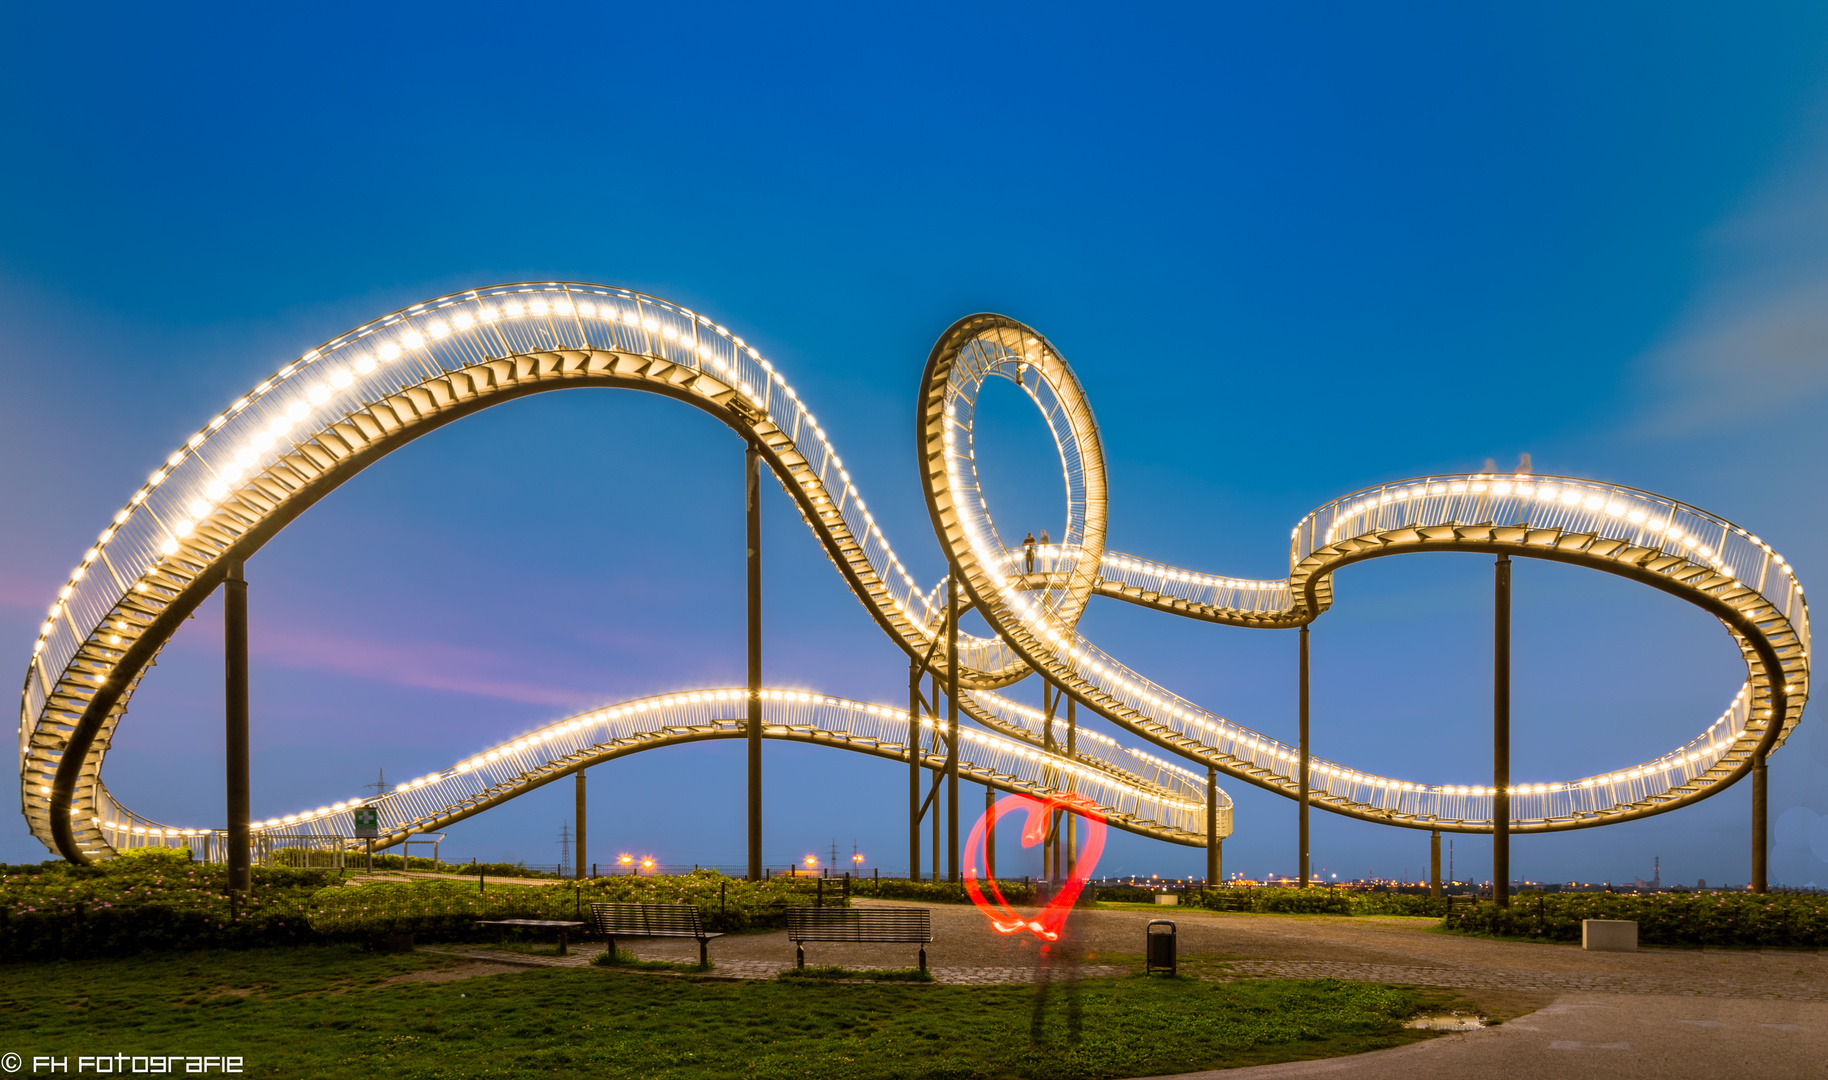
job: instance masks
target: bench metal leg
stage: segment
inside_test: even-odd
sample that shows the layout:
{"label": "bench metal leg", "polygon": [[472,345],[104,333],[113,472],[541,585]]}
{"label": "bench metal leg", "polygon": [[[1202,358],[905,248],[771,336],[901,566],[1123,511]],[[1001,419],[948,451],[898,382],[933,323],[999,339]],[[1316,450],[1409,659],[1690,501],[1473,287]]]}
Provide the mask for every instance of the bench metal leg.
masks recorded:
{"label": "bench metal leg", "polygon": [[919,971],[923,974],[927,972],[927,956],[923,945],[919,951]]}
{"label": "bench metal leg", "polygon": [[615,963],[616,947],[616,943],[614,937],[606,936],[606,955],[610,964]]}
{"label": "bench metal leg", "polygon": [[708,943],[708,939],[700,938],[698,942],[700,953],[700,959],[699,964],[701,968],[708,966],[708,956],[707,951]]}
{"label": "bench metal leg", "polygon": [[563,956],[568,955],[567,948],[567,937],[565,928],[559,929],[558,956]]}
{"label": "bench metal leg", "polygon": [[804,969],[804,954],[803,945],[796,944],[796,968]]}

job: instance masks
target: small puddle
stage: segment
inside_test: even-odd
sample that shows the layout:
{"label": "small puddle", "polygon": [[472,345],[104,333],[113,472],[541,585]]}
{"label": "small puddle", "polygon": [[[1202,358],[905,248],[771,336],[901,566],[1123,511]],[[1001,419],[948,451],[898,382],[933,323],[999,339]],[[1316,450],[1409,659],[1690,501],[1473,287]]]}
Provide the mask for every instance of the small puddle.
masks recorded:
{"label": "small puddle", "polygon": [[1461,1013],[1449,1013],[1445,1014],[1426,1014],[1413,1017],[1404,1024],[1409,1028],[1445,1032],[1478,1030],[1486,1026],[1484,1020],[1477,1015]]}

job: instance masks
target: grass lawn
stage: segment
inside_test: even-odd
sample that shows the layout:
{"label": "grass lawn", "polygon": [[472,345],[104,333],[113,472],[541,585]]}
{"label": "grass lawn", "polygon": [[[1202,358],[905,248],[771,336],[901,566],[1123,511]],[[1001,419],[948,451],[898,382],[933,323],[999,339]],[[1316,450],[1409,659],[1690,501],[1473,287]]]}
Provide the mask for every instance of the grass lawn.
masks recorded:
{"label": "grass lawn", "polygon": [[141,956],[123,960],[0,964],[0,1050],[35,1055],[71,1056],[96,1055],[240,1055],[251,1077],[519,1077],[662,1078],[816,1076],[823,1078],[1035,1078],[1041,1080],[1124,1077],[1328,1056],[1388,1047],[1428,1036],[1400,1025],[1413,1011],[1445,1005],[1441,993],[1328,980],[1215,983],[1136,977],[1053,984],[1035,1028],[1037,994],[1028,986],[853,985],[814,980],[720,982],[591,968],[543,969],[438,982],[390,980],[454,970],[464,961],[426,954],[364,954],[350,947],[304,948]]}

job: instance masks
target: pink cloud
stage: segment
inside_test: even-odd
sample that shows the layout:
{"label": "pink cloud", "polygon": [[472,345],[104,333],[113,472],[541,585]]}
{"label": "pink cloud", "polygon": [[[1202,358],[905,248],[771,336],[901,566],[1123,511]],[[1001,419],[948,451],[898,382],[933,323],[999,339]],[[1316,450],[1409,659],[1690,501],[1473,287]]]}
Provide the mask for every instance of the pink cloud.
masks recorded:
{"label": "pink cloud", "polygon": [[500,654],[459,645],[395,640],[367,640],[309,630],[278,630],[263,628],[252,645],[261,660],[296,670],[320,671],[354,676],[423,689],[570,708],[581,707],[591,696],[580,691],[500,677],[491,671],[503,665]]}
{"label": "pink cloud", "polygon": [[[517,680],[500,672],[505,660],[499,653],[464,646],[422,641],[369,640],[309,629],[276,629],[263,624],[252,637],[251,648],[262,661],[286,668],[348,675],[416,688],[567,708],[584,708],[596,700],[591,693]],[[40,582],[0,572],[0,608],[41,611],[56,595]],[[200,639],[219,643],[221,634],[220,609],[212,602],[196,611],[195,635],[186,635],[182,645],[193,645]]]}
{"label": "pink cloud", "polygon": [[0,572],[0,608],[36,611],[40,618],[57,596],[57,591],[64,582],[53,583]]}

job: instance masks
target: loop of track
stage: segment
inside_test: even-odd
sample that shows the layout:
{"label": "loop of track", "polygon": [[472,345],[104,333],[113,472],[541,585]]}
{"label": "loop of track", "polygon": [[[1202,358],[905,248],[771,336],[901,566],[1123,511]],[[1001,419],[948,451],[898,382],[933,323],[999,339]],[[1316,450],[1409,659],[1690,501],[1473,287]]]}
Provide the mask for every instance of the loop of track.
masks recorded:
{"label": "loop of track", "polygon": [[[966,713],[1031,747],[1042,741],[1033,712],[993,693],[1038,669],[1094,713],[1196,762],[1285,794],[1294,791],[1289,747],[1184,701],[1125,667],[1076,634],[1075,623],[1092,595],[1112,596],[1183,616],[1247,626],[1289,627],[1313,620],[1329,604],[1331,574],[1354,561],[1411,550],[1480,550],[1567,561],[1630,577],[1688,600],[1720,618],[1741,642],[1750,677],[1722,719],[1675,753],[1610,774],[1513,791],[1513,828],[1566,829],[1658,812],[1722,789],[1782,740],[1806,704],[1808,625],[1800,584],[1765,542],[1715,517],[1648,494],[1566,478],[1470,476],[1410,481],[1340,499],[1303,519],[1291,535],[1288,579],[1251,582],[1183,571],[1104,550],[1104,460],[1088,402],[1066,363],[1037,332],[1000,316],[973,316],[951,328],[930,357],[918,412],[924,489],[945,554],[996,635],[962,636],[957,662]],[[698,313],[639,293],[593,285],[533,283],[469,291],[397,311],[308,352],[213,418],[156,470],[84,555],[41,628],[23,685],[19,750],[22,809],[35,836],[79,863],[106,857],[151,824],[117,806],[100,780],[102,760],[131,695],[170,635],[221,581],[228,562],[247,557],[320,498],[403,443],[495,403],[574,385],[633,388],[674,397],[714,415],[756,445],[855,594],[883,629],[910,654],[948,668],[940,591],[922,592],[881,531],[824,431],[784,377],[740,338]],[[957,410],[992,376],[1018,382],[1049,419],[1071,493],[1067,534],[1031,576],[991,528]],[[1489,827],[1490,791],[1377,777],[1319,759],[1317,800],[1330,810],[1389,823],[1474,831]],[[1153,786],[1162,802],[1204,800],[1205,776],[1119,747],[1101,760],[1095,742],[1074,766]],[[1182,842],[1204,842],[1204,827],[1136,820]]]}

